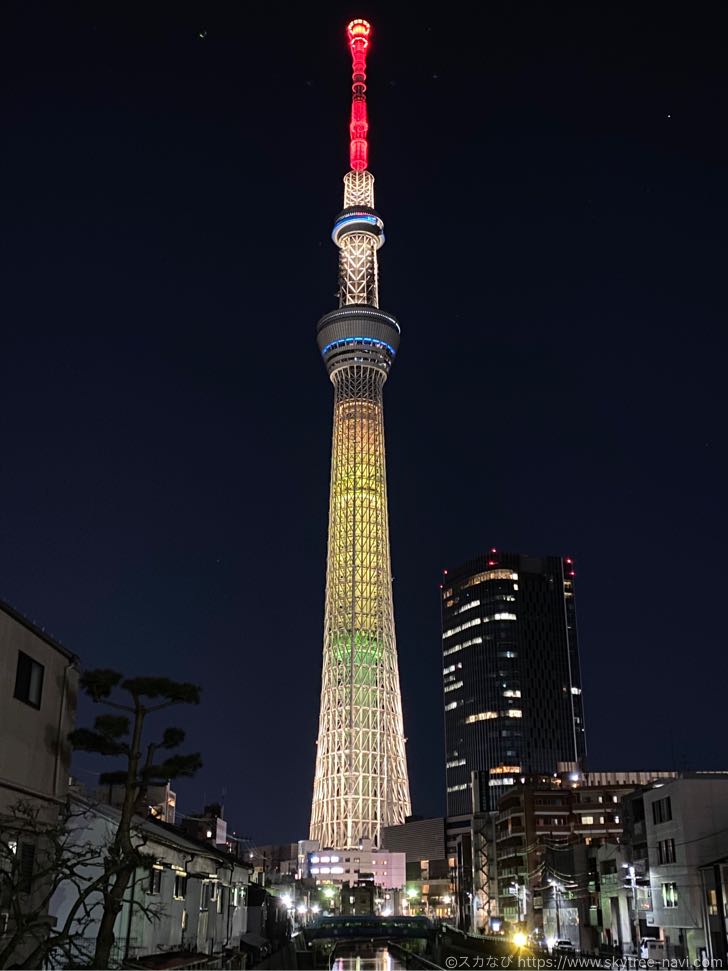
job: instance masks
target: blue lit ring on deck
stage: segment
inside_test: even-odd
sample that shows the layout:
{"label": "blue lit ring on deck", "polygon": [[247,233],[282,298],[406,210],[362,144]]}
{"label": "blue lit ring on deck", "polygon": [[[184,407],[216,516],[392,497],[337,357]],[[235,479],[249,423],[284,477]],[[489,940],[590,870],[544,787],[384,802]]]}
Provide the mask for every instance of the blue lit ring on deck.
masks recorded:
{"label": "blue lit ring on deck", "polygon": [[333,341],[329,343],[321,349],[321,354],[324,355],[333,348],[352,344],[361,343],[372,345],[377,348],[387,349],[393,357],[396,355],[396,349],[389,344],[385,342],[366,337],[350,337]]}
{"label": "blue lit ring on deck", "polygon": [[335,244],[339,245],[342,238],[350,233],[361,232],[367,233],[377,238],[377,249],[384,243],[383,220],[370,210],[353,211],[348,210],[335,221],[331,236]]}

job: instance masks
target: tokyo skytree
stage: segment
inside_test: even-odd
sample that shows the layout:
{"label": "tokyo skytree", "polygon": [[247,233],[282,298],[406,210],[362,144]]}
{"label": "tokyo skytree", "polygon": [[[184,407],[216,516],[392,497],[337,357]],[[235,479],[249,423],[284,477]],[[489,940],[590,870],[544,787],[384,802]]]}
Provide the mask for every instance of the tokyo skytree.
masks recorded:
{"label": "tokyo skytree", "polygon": [[359,18],[348,25],[347,37],[353,63],[350,132],[350,169],[344,177],[344,206],[334,224],[332,238],[339,250],[339,307],[322,317],[317,326],[317,342],[334,388],[334,402],[321,701],[310,836],[324,848],[351,848],[370,838],[379,847],[382,827],[400,824],[411,811],[393,614],[383,416],[383,388],[399,346],[400,328],[395,317],[379,308],[377,253],[384,241],[383,222],[374,207],[374,177],[368,169],[366,63],[372,27]]}

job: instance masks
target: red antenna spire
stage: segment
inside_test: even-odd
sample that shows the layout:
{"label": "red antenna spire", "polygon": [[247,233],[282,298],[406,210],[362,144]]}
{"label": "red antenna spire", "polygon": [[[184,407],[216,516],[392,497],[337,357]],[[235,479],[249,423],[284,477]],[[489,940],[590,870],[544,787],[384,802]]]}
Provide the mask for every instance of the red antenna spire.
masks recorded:
{"label": "red antenna spire", "polygon": [[352,57],[352,106],[350,128],[350,168],[356,171],[366,170],[368,164],[368,150],[367,135],[368,127],[366,97],[366,58],[372,26],[364,19],[355,19],[347,26],[347,38]]}

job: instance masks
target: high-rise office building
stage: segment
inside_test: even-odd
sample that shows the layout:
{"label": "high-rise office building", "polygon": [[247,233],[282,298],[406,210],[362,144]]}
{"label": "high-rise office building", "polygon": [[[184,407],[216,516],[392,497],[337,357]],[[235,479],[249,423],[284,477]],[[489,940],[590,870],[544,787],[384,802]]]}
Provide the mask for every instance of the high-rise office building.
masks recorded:
{"label": "high-rise office building", "polygon": [[394,316],[379,309],[377,252],[384,241],[383,222],[374,208],[374,177],[368,169],[366,67],[371,28],[365,20],[353,20],[346,31],[353,64],[350,133],[350,169],[344,177],[344,207],[335,222],[332,237],[339,250],[339,308],[325,315],[317,325],[317,342],[335,391],[330,493],[321,704],[310,835],[323,848],[351,849],[367,839],[379,846],[382,827],[400,824],[410,812],[410,804],[395,636],[389,542],[383,414],[383,388],[399,344],[400,328]]}
{"label": "high-rise office building", "polygon": [[493,550],[444,574],[442,588],[442,637],[446,756],[447,809],[449,817],[470,813],[474,803],[472,785],[480,786],[475,801],[482,808],[494,809],[498,800],[521,775],[551,773],[570,765],[583,768],[586,749],[574,593],[575,566],[571,557],[536,557]]}

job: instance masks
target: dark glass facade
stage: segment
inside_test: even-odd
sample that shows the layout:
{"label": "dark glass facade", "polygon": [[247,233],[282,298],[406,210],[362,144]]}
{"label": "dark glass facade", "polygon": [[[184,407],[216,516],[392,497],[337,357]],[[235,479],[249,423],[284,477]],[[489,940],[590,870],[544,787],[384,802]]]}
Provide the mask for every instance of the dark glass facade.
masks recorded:
{"label": "dark glass facade", "polygon": [[570,557],[538,557],[493,551],[444,574],[442,594],[442,637],[446,756],[447,816],[471,813],[473,804],[472,773],[479,771],[477,801],[482,809],[495,808],[497,801],[521,775],[556,772],[558,764],[578,763],[584,768],[586,748],[574,594],[575,567]]}

